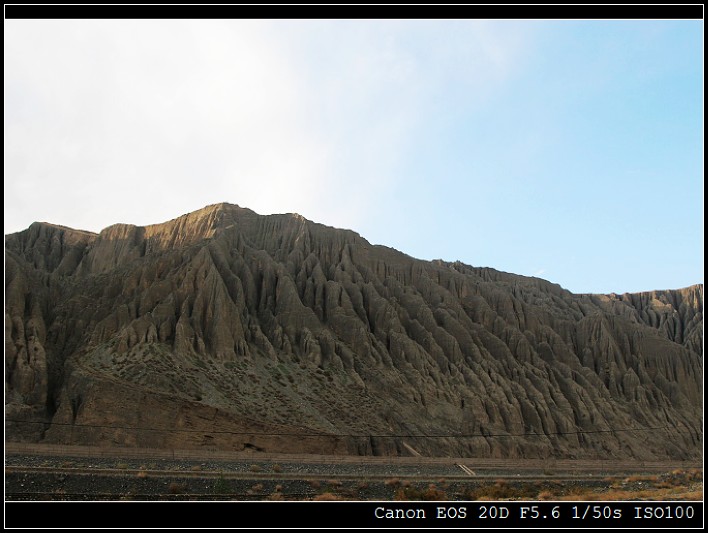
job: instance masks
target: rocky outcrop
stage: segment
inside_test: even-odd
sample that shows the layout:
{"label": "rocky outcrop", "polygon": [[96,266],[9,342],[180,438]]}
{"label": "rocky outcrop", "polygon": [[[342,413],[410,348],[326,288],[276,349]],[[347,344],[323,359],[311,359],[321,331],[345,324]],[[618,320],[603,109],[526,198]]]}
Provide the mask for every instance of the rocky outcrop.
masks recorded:
{"label": "rocky outcrop", "polygon": [[510,457],[698,458],[702,449],[702,285],[674,291],[619,295],[574,295],[549,282],[456,263],[419,261],[387,247],[373,246],[356,233],[315,224],[296,214],[263,216],[237,206],[220,203],[163,224],[143,227],[119,224],[94,234],[39,222],[6,239],[6,437],[13,440],[169,447],[208,447],[314,453],[411,454]]}
{"label": "rocky outcrop", "polygon": [[672,341],[683,345],[693,351],[702,355],[703,336],[702,319],[703,285],[695,285],[684,289],[665,291],[655,291],[620,295],[613,294],[606,296],[588,296],[596,303],[608,312],[628,317],[633,321],[647,325],[658,330],[661,335]]}

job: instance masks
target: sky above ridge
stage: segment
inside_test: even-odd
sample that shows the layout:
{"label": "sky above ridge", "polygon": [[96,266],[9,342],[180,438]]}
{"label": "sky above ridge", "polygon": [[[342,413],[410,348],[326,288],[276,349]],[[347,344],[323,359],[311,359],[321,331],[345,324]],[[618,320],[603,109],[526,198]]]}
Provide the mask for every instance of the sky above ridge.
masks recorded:
{"label": "sky above ridge", "polygon": [[263,214],[296,212],[313,221],[357,231],[370,242],[390,246],[420,259],[444,259],[547,279],[574,292],[617,293],[682,287],[703,282],[703,22],[686,20],[666,21],[308,20],[4,20],[5,234],[19,231],[38,220],[94,231],[118,222],[142,225],[162,222],[213,203],[230,202]]}

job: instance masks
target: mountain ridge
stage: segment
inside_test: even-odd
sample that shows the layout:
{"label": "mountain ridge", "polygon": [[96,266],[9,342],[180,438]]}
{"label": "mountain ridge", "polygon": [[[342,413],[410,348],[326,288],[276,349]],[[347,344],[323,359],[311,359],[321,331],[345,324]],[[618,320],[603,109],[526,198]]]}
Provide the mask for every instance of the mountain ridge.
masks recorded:
{"label": "mountain ridge", "polygon": [[[699,457],[702,443],[702,284],[675,290],[618,295],[575,295],[548,281],[455,262],[416,260],[394,249],[370,243],[356,232],[331,228],[292,214],[262,216],[236,205],[221,202],[160,224],[142,226],[115,224],[97,234],[39,222],[6,238],[6,435],[15,440],[179,447],[207,447],[324,453],[406,454],[409,446],[427,455],[590,457]],[[667,433],[647,444],[646,437],[651,432]]]}

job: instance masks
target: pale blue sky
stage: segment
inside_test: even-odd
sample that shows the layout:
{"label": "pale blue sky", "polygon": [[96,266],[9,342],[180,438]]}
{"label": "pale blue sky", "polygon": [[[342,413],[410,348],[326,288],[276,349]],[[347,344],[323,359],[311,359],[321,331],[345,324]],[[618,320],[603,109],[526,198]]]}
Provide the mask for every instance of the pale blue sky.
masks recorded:
{"label": "pale blue sky", "polygon": [[5,20],[5,233],[20,231],[37,219],[94,231],[116,222],[143,224],[161,222],[215,202],[234,202],[263,214],[295,211],[314,221],[356,230],[373,243],[388,245],[421,259],[442,258],[547,279],[575,292],[625,292],[682,287],[703,281],[703,21],[43,21]]}

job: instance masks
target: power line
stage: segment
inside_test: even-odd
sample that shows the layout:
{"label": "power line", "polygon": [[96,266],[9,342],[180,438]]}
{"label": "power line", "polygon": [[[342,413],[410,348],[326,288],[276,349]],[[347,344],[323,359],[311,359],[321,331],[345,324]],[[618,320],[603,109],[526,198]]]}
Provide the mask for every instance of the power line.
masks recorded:
{"label": "power line", "polygon": [[258,436],[325,437],[374,438],[413,438],[417,439],[442,438],[506,438],[529,437],[541,437],[632,432],[644,432],[660,430],[679,430],[676,426],[665,426],[642,428],[632,428],[565,431],[542,433],[535,432],[527,433],[495,433],[485,434],[481,433],[467,434],[435,434],[431,435],[415,434],[394,434],[382,435],[331,433],[276,432],[235,431],[231,430],[205,430],[170,428],[154,428],[130,426],[103,425],[91,424],[79,424],[56,422],[45,422],[10,419],[5,419],[6,422],[41,425],[60,426],[75,428],[114,429],[175,433],[221,434],[251,436]]}

